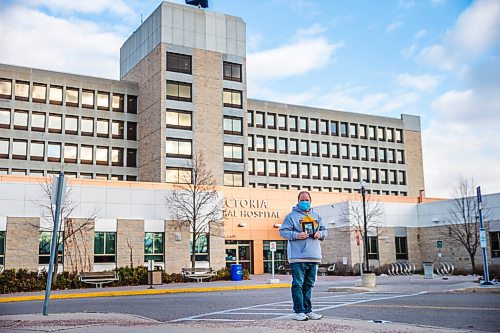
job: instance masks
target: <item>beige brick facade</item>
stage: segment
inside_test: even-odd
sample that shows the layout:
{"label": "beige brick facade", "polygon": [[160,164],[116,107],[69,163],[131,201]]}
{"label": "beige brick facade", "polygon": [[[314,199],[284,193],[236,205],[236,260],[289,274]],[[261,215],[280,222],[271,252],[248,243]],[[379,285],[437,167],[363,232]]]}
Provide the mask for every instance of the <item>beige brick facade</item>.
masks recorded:
{"label": "beige brick facade", "polygon": [[[321,243],[322,253],[322,263],[334,263],[343,262],[343,257],[347,257],[349,263],[351,263],[353,259],[353,250],[352,245],[354,241],[352,236],[353,234],[350,227],[340,227],[336,228],[328,229],[328,237]],[[357,262],[357,259],[354,260]]]}
{"label": "beige brick facade", "polygon": [[225,247],[224,230],[224,226],[222,222],[212,222],[210,225],[210,265],[213,269],[218,270],[225,267]]}
{"label": "beige brick facade", "polygon": [[[184,267],[191,267],[190,256],[190,234],[188,224],[180,228],[178,223],[174,221],[165,221],[165,273],[180,273]],[[179,235],[180,241],[178,238]]]}
{"label": "beige brick facade", "polygon": [[[69,237],[65,240],[64,249],[64,270],[66,271],[78,273],[79,272],[88,272],[93,270],[94,252],[94,220],[80,219],[74,218],[76,219],[70,219],[65,221],[65,237]],[[67,233],[71,232],[72,236]]]}
{"label": "beige brick facade", "polygon": [[5,258],[5,269],[25,269],[29,271],[37,271],[38,267],[38,260],[39,238],[40,233],[38,228],[36,228],[40,223],[40,218],[20,217],[8,217],[7,220],[6,239]]}
{"label": "beige brick facade", "polygon": [[138,82],[139,87],[138,110],[138,131],[137,135],[138,143],[138,154],[137,158],[138,176],[138,180],[142,181],[159,182],[165,182],[165,165],[164,161],[165,157],[165,109],[166,81],[163,74],[166,68],[166,52],[164,44],[159,44],[156,48],[136,65],[131,71],[127,73],[124,79]]}
{"label": "beige brick facade", "polygon": [[419,265],[422,261],[421,252],[420,247],[421,249],[420,234],[420,228],[413,227],[409,227],[407,230],[407,235],[408,257],[408,262],[409,262],[415,265]]}
{"label": "beige brick facade", "polygon": [[405,130],[404,132],[406,163],[408,167],[407,172],[408,196],[419,196],[421,190],[425,189],[423,170],[422,143],[421,138],[421,132]]}
{"label": "beige brick facade", "polygon": [[117,244],[116,248],[117,262],[117,267],[131,266],[136,267],[144,265],[144,220],[126,219],[117,219]]}
{"label": "beige brick facade", "polygon": [[195,147],[194,153],[203,153],[207,167],[212,173],[217,185],[223,184],[223,148],[223,122],[222,110],[223,106],[222,99],[222,69],[223,67],[222,54],[214,52],[197,49],[193,49],[193,102],[195,111],[193,116],[194,136],[193,146]]}

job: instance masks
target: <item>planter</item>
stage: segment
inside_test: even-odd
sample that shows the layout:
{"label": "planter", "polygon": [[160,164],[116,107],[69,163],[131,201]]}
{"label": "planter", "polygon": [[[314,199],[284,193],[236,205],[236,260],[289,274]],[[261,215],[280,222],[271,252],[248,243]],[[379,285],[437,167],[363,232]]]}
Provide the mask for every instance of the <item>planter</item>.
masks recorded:
{"label": "planter", "polygon": [[362,287],[375,287],[376,285],[376,275],[373,273],[363,273],[362,277],[361,275],[362,281]]}

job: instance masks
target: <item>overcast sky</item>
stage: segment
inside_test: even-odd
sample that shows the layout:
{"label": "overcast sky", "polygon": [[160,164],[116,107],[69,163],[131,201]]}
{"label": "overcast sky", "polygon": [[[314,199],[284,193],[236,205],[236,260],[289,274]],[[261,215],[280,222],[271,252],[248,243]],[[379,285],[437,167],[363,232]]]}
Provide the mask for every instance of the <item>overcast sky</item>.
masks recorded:
{"label": "overcast sky", "polygon": [[[421,116],[426,196],[451,197],[459,177],[473,178],[486,194],[500,191],[500,0],[465,1],[461,0],[334,0],[209,0],[210,10],[242,17],[247,25],[248,97],[253,98],[399,118],[402,112]],[[126,39],[156,7],[161,1],[104,0],[0,0],[0,62],[10,64],[115,79],[119,79],[119,49]]]}

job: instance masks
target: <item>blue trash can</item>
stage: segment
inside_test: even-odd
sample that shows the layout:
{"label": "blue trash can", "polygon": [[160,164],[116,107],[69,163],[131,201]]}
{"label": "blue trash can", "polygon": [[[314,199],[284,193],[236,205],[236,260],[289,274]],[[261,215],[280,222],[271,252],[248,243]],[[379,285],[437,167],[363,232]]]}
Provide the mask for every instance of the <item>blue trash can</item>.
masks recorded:
{"label": "blue trash can", "polygon": [[240,264],[232,264],[231,267],[231,280],[234,281],[241,281],[242,279],[242,265]]}

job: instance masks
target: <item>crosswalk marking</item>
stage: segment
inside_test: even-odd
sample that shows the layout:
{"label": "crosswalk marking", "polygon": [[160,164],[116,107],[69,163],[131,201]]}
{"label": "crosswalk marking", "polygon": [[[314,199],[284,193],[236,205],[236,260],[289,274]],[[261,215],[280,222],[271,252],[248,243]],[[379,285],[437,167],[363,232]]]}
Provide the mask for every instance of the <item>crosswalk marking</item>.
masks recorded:
{"label": "crosswalk marking", "polygon": [[[286,301],[268,303],[213,312],[176,319],[169,322],[196,321],[229,321],[233,322],[238,321],[252,321],[260,319],[259,316],[267,318],[271,317],[277,319],[287,318],[293,315],[292,310],[293,305],[290,299]],[[338,295],[315,297],[313,301],[314,311],[319,312],[340,307],[365,303],[375,301],[414,296],[424,294],[427,292],[422,292],[410,294],[392,293],[384,292],[380,293],[374,292],[363,292],[365,293],[342,294]],[[248,319],[248,316],[256,316],[256,319]],[[236,316],[241,316],[244,318],[233,318]],[[226,316],[231,318],[223,318]]]}

